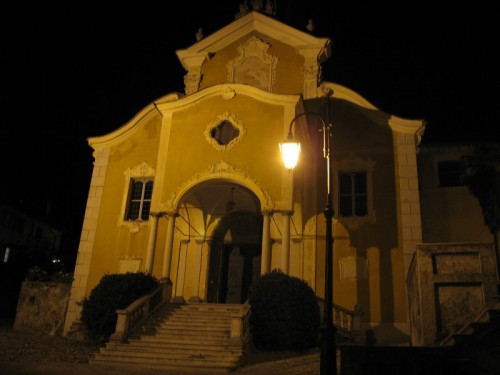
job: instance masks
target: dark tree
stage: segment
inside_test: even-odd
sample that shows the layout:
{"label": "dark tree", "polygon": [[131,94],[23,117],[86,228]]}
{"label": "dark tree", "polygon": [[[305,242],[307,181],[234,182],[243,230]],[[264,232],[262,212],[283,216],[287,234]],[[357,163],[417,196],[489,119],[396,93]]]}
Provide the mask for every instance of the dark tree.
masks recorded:
{"label": "dark tree", "polygon": [[498,234],[500,226],[500,145],[496,143],[484,143],[475,145],[473,153],[469,156],[463,158],[464,173],[465,183],[469,188],[473,195],[477,198],[482,210],[484,222],[493,236],[497,263],[497,271],[500,278],[500,256],[498,238]]}

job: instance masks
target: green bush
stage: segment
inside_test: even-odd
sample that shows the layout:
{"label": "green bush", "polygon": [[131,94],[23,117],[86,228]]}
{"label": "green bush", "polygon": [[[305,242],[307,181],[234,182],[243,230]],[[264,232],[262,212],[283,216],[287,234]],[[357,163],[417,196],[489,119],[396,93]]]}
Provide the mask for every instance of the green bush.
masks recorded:
{"label": "green bush", "polygon": [[106,341],[115,330],[117,318],[116,309],[124,309],[137,299],[142,296],[146,295],[159,285],[158,280],[153,276],[140,272],[138,273],[110,274],[103,276],[99,283],[91,292],[88,298],[85,299],[83,304],[81,318],[87,329],[90,338]]}
{"label": "green bush", "polygon": [[291,350],[298,351],[316,347],[319,330],[320,320],[320,312],[318,302],[315,294],[311,287],[303,280],[286,274],[279,270],[274,270],[271,272],[263,275],[251,285],[249,292],[249,302],[251,306],[250,325],[254,344],[256,348],[267,350]]}

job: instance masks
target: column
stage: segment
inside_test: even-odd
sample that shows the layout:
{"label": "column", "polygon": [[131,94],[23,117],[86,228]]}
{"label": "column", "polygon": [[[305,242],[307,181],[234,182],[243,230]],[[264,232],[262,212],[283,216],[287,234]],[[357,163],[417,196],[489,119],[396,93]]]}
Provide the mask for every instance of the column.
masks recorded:
{"label": "column", "polygon": [[150,216],[152,217],[152,221],[150,231],[149,241],[148,244],[146,260],[145,271],[146,273],[151,275],[153,272],[153,268],[155,252],[156,240],[157,234],[158,222],[160,214],[156,213],[150,212]]}
{"label": "column", "polygon": [[289,272],[290,248],[290,222],[292,211],[282,211],[283,228],[282,241],[281,256],[280,269],[286,274],[290,273]]}
{"label": "column", "polygon": [[165,245],[164,257],[163,268],[163,273],[162,278],[170,280],[171,264],[173,249],[174,234],[175,224],[175,219],[177,216],[177,212],[167,212],[166,215],[168,219],[166,240]]}
{"label": "column", "polygon": [[263,229],[262,240],[261,263],[261,275],[265,274],[270,272],[271,258],[271,249],[270,226],[270,218],[272,214],[272,211],[263,211]]}
{"label": "column", "polygon": [[200,238],[195,240],[196,244],[197,251],[194,268],[193,270],[194,288],[196,295],[191,296],[189,300],[190,303],[197,303],[201,302],[200,293],[200,281],[201,273],[202,259],[204,239]]}
{"label": "column", "polygon": [[184,239],[180,241],[179,258],[177,270],[176,284],[175,289],[175,295],[173,301],[177,303],[185,303],[184,294],[184,290],[186,273],[187,259],[187,255],[189,243],[189,239]]}

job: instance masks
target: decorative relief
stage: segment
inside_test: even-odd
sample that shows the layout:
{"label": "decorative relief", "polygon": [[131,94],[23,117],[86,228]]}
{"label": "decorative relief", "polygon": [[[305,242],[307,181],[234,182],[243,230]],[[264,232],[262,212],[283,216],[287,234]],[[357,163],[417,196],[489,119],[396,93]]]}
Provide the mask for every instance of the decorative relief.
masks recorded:
{"label": "decorative relief", "polygon": [[232,88],[228,86],[226,86],[223,90],[221,95],[224,100],[228,100],[233,99],[236,95],[236,91]]}
{"label": "decorative relief", "polygon": [[317,80],[318,76],[318,65],[316,64],[308,64],[303,68],[303,72],[304,80],[311,80],[309,79]]}
{"label": "decorative relief", "polygon": [[151,177],[155,175],[155,170],[151,167],[145,162],[143,162],[140,164],[133,168],[128,168],[128,169],[124,171],[124,174],[127,182],[131,177]]}
{"label": "decorative relief", "polygon": [[230,164],[223,160],[220,160],[217,164],[213,165],[211,165],[206,169],[211,173],[231,173],[235,171],[236,170],[234,166]]}
{"label": "decorative relief", "polygon": [[189,73],[184,76],[184,79],[185,91],[187,95],[197,92],[199,90],[199,86],[201,78],[201,74],[199,70],[194,72],[190,71]]}
{"label": "decorative relief", "polygon": [[244,44],[239,46],[238,50],[241,55],[227,64],[228,72],[228,82],[249,84],[256,87],[272,92],[272,88],[275,82],[276,76],[276,69],[278,62],[277,57],[270,55],[267,51],[271,45],[256,37],[253,37]]}
{"label": "decorative relief", "polygon": [[245,126],[233,115],[226,112],[219,116],[208,124],[204,133],[206,139],[217,151],[227,151],[239,143],[246,132]]}

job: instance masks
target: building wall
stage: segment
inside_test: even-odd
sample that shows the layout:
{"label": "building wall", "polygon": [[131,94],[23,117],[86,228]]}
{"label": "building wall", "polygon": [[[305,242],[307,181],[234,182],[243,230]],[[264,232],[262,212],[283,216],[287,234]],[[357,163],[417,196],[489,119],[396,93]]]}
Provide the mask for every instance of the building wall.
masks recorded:
{"label": "building wall", "polygon": [[[349,309],[361,308],[366,324],[406,324],[407,317],[405,282],[406,258],[419,234],[420,226],[419,213],[406,214],[404,203],[414,185],[409,182],[417,173],[414,161],[416,123],[408,126],[404,120],[395,121],[349,90],[332,84],[319,86],[319,61],[328,55],[328,42],[297,31],[276,25],[275,33],[288,38],[275,38],[272,29],[273,20],[261,20],[261,15],[248,15],[270,35],[255,30],[234,41],[230,29],[225,36],[232,41],[224,44],[223,39],[205,40],[181,53],[183,64],[190,69],[185,78],[187,96],[170,94],[148,106],[123,127],[108,135],[89,140],[96,154],[95,175],[100,179],[93,179],[79,253],[78,276],[72,291],[72,302],[88,295],[104,274],[136,269],[143,271],[150,250],[154,249],[153,274],[159,278],[166,275],[173,281],[173,295],[185,300],[206,298],[210,243],[218,221],[193,193],[214,181],[241,185],[250,191],[258,203],[255,209],[270,216],[271,269],[281,268],[308,281],[319,296],[324,294],[325,225],[323,212],[326,194],[326,165],[322,155],[323,149],[320,117],[332,122],[332,184],[334,210],[337,206],[338,171],[369,170],[369,215],[361,218],[343,218],[337,214],[334,221],[334,302]],[[134,173],[155,177],[151,211],[158,219],[137,223],[123,222],[128,180]],[[278,144],[284,140],[296,115],[310,111],[320,115],[298,121],[292,130],[303,146],[303,157],[295,170],[289,171],[283,167]],[[235,143],[222,146],[214,143],[210,130],[225,119],[239,127],[240,136]],[[166,243],[168,230],[176,216],[172,245]],[[326,98],[332,117],[327,119],[324,105]],[[171,248],[171,269],[165,270]],[[69,306],[74,319],[77,310]]]}
{"label": "building wall", "polygon": [[128,178],[127,171],[138,167],[145,163],[153,170],[156,166],[156,157],[159,138],[158,136],[161,118],[157,113],[139,123],[131,135],[116,137],[113,144],[109,146],[109,155],[104,184],[101,195],[102,200],[99,209],[99,215],[96,223],[95,240],[93,245],[88,280],[86,288],[86,295],[98,283],[105,273],[118,273],[120,269],[120,260],[136,258],[142,262],[141,266],[143,270],[145,260],[150,227],[149,222],[139,223],[129,223],[124,220],[124,207],[128,192],[127,187]]}
{"label": "building wall", "polygon": [[[276,96],[270,101],[254,98],[256,91],[247,94],[241,90],[246,88],[241,86],[234,98],[225,99],[221,96],[222,90],[212,97],[194,102],[178,103],[179,110],[175,109],[171,122],[166,123],[162,132],[162,137],[168,138],[168,144],[164,150],[165,166],[162,171],[164,175],[160,202],[167,202],[173,193],[178,193],[179,188],[209,166],[217,164],[222,160],[233,167],[244,171],[253,179],[262,183],[275,202],[281,202],[281,176],[283,172],[278,145],[284,138],[285,111],[291,113],[295,111],[296,98],[294,102],[279,102]],[[244,133],[236,146],[226,149],[214,147],[207,138],[206,130],[226,114],[244,127]]]}
{"label": "building wall", "polygon": [[440,187],[438,165],[439,161],[459,161],[462,156],[470,154],[472,148],[461,146],[448,146],[444,145],[436,146],[421,147],[418,154],[419,180],[421,199],[423,238],[423,243],[460,242],[493,242],[493,238],[484,222],[481,209],[477,200],[466,185],[445,187]]}

